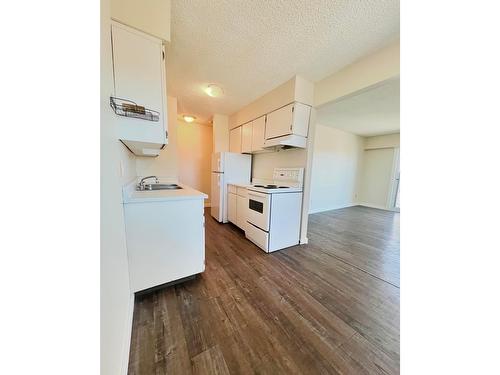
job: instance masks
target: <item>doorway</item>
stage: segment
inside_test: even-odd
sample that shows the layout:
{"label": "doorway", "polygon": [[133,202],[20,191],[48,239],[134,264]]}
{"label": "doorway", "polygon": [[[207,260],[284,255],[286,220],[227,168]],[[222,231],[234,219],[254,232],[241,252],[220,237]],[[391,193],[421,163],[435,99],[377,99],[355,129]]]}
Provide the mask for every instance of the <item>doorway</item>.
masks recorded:
{"label": "doorway", "polygon": [[393,173],[392,186],[390,200],[390,208],[395,211],[400,211],[400,149],[396,147],[394,155],[394,166]]}

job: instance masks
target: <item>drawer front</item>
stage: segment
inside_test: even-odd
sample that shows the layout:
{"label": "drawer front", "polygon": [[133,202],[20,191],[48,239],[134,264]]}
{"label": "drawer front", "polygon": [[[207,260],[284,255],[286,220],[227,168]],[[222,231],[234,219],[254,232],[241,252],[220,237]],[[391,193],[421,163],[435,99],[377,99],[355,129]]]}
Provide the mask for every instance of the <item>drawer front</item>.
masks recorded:
{"label": "drawer front", "polygon": [[228,192],[230,193],[237,194],[238,188],[234,185],[228,184]]}
{"label": "drawer front", "polygon": [[237,195],[239,195],[239,196],[247,198],[248,196],[248,192],[246,188],[241,187],[237,187]]}
{"label": "drawer front", "polygon": [[246,237],[262,249],[267,252],[268,252],[268,246],[269,234],[266,232],[256,227],[249,223],[247,223],[245,234]]}

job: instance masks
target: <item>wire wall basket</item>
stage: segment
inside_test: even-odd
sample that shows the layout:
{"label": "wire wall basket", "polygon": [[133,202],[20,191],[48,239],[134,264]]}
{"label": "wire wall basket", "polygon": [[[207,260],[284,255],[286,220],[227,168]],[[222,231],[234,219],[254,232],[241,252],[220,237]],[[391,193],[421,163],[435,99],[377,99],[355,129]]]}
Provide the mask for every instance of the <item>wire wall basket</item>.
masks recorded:
{"label": "wire wall basket", "polygon": [[160,113],[156,111],[138,105],[134,102],[130,100],[114,97],[110,97],[110,105],[116,114],[120,116],[136,118],[145,120],[149,121],[158,122]]}

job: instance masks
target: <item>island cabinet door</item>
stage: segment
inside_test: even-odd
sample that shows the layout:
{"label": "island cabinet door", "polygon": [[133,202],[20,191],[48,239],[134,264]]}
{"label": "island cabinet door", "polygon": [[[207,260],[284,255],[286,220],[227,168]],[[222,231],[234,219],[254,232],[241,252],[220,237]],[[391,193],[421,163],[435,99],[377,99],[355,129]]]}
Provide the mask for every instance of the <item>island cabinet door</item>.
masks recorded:
{"label": "island cabinet door", "polygon": [[179,200],[124,204],[124,212],[129,268],[130,283],[132,292],[137,292],[184,278],[203,272],[205,268],[205,260],[203,199],[193,199],[191,200]]}

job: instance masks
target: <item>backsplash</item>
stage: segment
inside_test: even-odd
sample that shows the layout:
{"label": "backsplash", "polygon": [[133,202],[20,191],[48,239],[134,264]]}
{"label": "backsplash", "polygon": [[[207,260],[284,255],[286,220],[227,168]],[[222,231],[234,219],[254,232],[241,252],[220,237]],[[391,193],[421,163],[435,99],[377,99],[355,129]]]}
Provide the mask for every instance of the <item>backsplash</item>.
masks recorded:
{"label": "backsplash", "polygon": [[300,167],[305,168],[306,164],[307,149],[290,149],[288,150],[283,150],[276,152],[257,154],[253,154],[252,165],[252,179],[265,180],[272,180],[274,168],[285,168]]}

